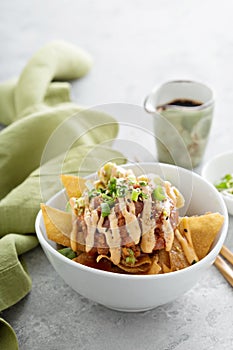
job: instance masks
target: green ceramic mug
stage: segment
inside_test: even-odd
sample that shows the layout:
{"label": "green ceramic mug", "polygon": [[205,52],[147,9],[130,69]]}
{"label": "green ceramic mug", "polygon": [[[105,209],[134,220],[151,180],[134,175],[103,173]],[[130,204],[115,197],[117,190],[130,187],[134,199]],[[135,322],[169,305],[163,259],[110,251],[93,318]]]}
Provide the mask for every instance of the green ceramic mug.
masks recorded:
{"label": "green ceramic mug", "polygon": [[177,81],[171,81],[164,84],[158,88],[153,89],[145,100],[144,106],[146,111],[154,116],[154,129],[158,156],[158,160],[162,162],[174,164],[190,169],[197,166],[201,162],[207,143],[213,117],[214,103],[213,92],[209,87],[199,82],[179,80]]}

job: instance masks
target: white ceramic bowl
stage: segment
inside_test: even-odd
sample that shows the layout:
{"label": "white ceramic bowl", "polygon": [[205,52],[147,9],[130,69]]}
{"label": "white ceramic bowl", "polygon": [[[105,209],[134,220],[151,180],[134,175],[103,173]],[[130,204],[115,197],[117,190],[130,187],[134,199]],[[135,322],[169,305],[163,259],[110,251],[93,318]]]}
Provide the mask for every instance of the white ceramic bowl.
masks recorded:
{"label": "white ceramic bowl", "polygon": [[[175,299],[190,289],[213,263],[221,248],[226,236],[228,227],[228,217],[226,207],[221,196],[215,188],[200,176],[187,170],[171,165],[156,163],[142,163],[139,165],[130,165],[136,174],[145,173],[155,173],[171,181],[183,194],[186,199],[186,204],[180,214],[183,215],[202,214],[208,211],[217,212],[221,213],[225,218],[224,224],[209,254],[199,262],[185,269],[167,274],[155,275],[127,275],[108,272],[95,269],[79,264],[68,259],[56,251],[56,244],[51,241],[47,238],[41,212],[40,210],[36,220],[36,230],[38,238],[43,249],[49,260],[57,272],[64,280],[71,287],[80,294],[96,302],[104,305],[110,308],[125,311],[141,311],[151,309],[171,301]],[[48,201],[48,205],[64,210],[67,199],[65,192],[61,191]]]}
{"label": "white ceramic bowl", "polygon": [[[213,185],[217,183],[224,176],[229,173],[233,174],[233,151],[229,151],[231,152],[226,152],[218,155],[213,158],[203,167],[202,172],[202,176]],[[231,196],[227,196],[222,194],[222,196],[226,204],[229,214],[233,215],[233,195]]]}

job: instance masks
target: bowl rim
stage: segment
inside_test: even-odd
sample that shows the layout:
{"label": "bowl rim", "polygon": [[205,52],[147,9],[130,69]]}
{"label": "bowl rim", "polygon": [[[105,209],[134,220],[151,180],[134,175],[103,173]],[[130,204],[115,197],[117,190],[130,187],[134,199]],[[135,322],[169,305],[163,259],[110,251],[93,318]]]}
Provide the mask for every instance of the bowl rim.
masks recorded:
{"label": "bowl rim", "polygon": [[[221,152],[210,159],[203,167],[201,173],[202,177],[206,179],[214,188],[215,186],[213,181],[209,179],[209,176],[207,176],[207,172],[210,166],[211,166],[214,164],[217,166],[219,160],[224,158],[225,157],[232,156],[233,158],[233,150],[228,151],[222,152]],[[226,204],[229,215],[233,215],[233,211],[232,207],[233,203],[233,195],[232,197],[224,195],[224,194],[218,191]]]}
{"label": "bowl rim", "polygon": [[203,167],[201,171],[201,176],[207,180],[207,181],[211,183],[213,182],[209,181],[207,176],[206,175],[207,170],[210,166],[212,164],[216,162],[220,159],[224,157],[224,156],[228,156],[232,154],[233,157],[233,150],[228,151],[222,152],[214,156],[209,160],[208,161]]}
{"label": "bowl rim", "polygon": [[[215,256],[217,256],[224,242],[227,235],[228,229],[229,220],[226,205],[222,197],[215,187],[208,181],[203,177],[198,174],[184,168],[169,164],[156,162],[141,162],[136,165],[146,166],[144,165],[151,166],[156,164],[162,167],[175,168],[184,172],[189,173],[191,172],[193,176],[198,178],[202,181],[214,191],[220,203],[222,211],[222,215],[224,216],[224,222],[222,228],[221,227],[222,232],[214,248],[202,259],[196,263],[181,270],[173,271],[169,273],[149,275],[137,275],[123,274],[101,270],[96,269],[73,261],[64,256],[51,246],[44,237],[39,223],[43,220],[42,213],[42,209],[38,212],[35,223],[36,234],[39,241],[43,248],[47,249],[52,255],[71,266],[75,266],[80,269],[87,272],[110,278],[120,279],[139,280],[158,280],[166,278],[170,278],[187,273],[190,271],[193,271],[201,269],[203,265],[207,264],[213,260]],[[65,192],[65,189],[62,189],[50,198],[46,203],[51,201],[58,196]],[[128,164],[121,165],[124,167],[132,167],[132,164]],[[97,173],[93,173],[85,177],[88,178]]]}

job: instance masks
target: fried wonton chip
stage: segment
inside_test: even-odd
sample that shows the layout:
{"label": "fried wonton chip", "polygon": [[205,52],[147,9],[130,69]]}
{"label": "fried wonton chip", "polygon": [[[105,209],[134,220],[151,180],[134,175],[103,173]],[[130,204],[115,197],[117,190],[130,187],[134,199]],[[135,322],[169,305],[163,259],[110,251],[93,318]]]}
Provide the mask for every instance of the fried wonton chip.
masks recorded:
{"label": "fried wonton chip", "polygon": [[126,272],[134,274],[138,274],[147,273],[151,267],[152,261],[148,255],[144,255],[144,256],[138,258],[134,265],[130,265],[123,262],[122,262],[117,265],[120,269],[125,271]]}
{"label": "fried wonton chip", "polygon": [[193,246],[197,255],[200,260],[207,255],[214,241],[224,222],[224,218],[221,214],[217,213],[210,213],[203,215],[199,216],[185,217],[185,220],[182,218],[179,224],[179,231],[183,234],[185,228],[184,225],[186,221],[190,230]]}
{"label": "fried wonton chip", "polygon": [[[152,264],[152,261],[148,255],[145,255],[138,258],[134,265],[127,264],[125,261],[121,261],[117,266],[119,269],[119,273],[122,269],[125,272],[133,274],[138,274],[147,273],[149,270]],[[109,257],[105,255],[99,255],[96,260],[98,264],[102,259],[105,259],[111,261],[111,257]]]}
{"label": "fried wonton chip", "polygon": [[72,175],[61,175],[61,179],[64,186],[66,190],[68,197],[71,198],[73,197],[78,198],[82,195],[83,192],[86,188],[86,184],[85,186],[86,180],[80,177]]}
{"label": "fried wonton chip", "polygon": [[147,273],[148,274],[156,274],[160,273],[161,269],[162,269],[160,265],[158,263],[158,254],[154,255],[156,256],[153,256],[152,260],[151,258],[152,262],[150,268]]}
{"label": "fried wonton chip", "polygon": [[169,253],[170,261],[171,271],[174,271],[182,269],[186,267],[190,266],[190,265],[187,260],[181,245],[179,241],[175,235],[172,247]]}
{"label": "fried wonton chip", "polygon": [[83,265],[98,269],[107,271],[111,271],[112,269],[112,265],[110,260],[106,259],[100,259],[102,260],[98,262],[96,261],[96,257],[95,255],[91,255],[85,252],[84,252],[80,254],[75,258],[72,260]]}
{"label": "fried wonton chip", "polygon": [[44,204],[41,204],[42,213],[46,230],[47,236],[49,239],[55,242],[64,246],[70,247],[70,234],[72,230],[72,218],[71,214],[54,208],[48,206]]}
{"label": "fried wonton chip", "polygon": [[158,251],[158,263],[161,267],[162,271],[160,271],[160,273],[162,272],[164,273],[171,272],[170,261],[169,252],[164,250],[165,249],[162,249]]}
{"label": "fried wonton chip", "polygon": [[188,262],[190,265],[199,260],[198,256],[197,255],[193,246],[192,239],[190,231],[190,229],[187,223],[186,218],[185,218],[182,220],[186,223],[185,224],[186,229],[184,229],[183,236],[180,232],[179,229],[175,229],[175,235],[177,239],[178,239],[184,253]]}

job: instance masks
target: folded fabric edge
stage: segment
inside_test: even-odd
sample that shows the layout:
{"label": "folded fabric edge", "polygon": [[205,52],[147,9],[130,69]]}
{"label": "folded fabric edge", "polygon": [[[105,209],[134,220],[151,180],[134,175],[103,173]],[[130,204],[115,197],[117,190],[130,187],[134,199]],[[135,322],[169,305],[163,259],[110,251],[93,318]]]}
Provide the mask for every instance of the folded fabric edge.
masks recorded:
{"label": "folded fabric edge", "polygon": [[[1,289],[0,292],[0,312],[12,306],[25,297],[30,291],[32,286],[32,282],[30,277],[27,273],[19,259],[18,264],[11,267],[1,271],[0,278]],[[15,287],[14,289],[12,288],[13,284]]]}
{"label": "folded fabric edge", "polygon": [[26,266],[23,260],[23,254],[30,250],[34,248],[38,245],[38,239],[34,236],[27,236],[15,234],[12,233],[7,235],[0,240],[0,263],[1,267],[0,282],[0,311],[1,311],[13,305],[25,296],[31,289],[32,282],[27,270]]}
{"label": "folded fabric edge", "polygon": [[[70,43],[62,41],[56,41],[49,43],[38,50],[29,61],[24,68],[19,78],[18,83],[15,89],[15,105],[17,114],[21,114],[24,109],[42,102],[49,83],[54,80],[66,81],[79,78],[88,73],[92,65],[92,60],[90,55],[84,50]],[[30,85],[30,91],[28,88]]]}
{"label": "folded fabric edge", "polygon": [[0,349],[15,350],[19,350],[18,341],[16,334],[11,326],[7,321],[2,318],[0,318]]}

